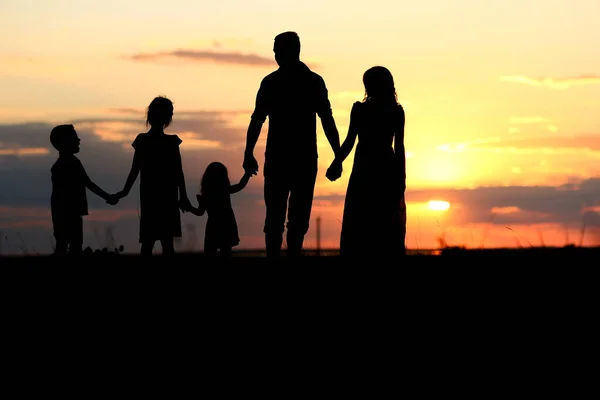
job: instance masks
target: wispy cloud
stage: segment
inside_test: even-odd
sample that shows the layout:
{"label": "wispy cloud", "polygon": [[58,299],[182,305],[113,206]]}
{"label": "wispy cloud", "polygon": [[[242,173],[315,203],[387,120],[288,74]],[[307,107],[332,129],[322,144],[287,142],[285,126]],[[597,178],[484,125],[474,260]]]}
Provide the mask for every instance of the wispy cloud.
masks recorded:
{"label": "wispy cloud", "polygon": [[524,117],[511,117],[509,122],[512,124],[523,124],[542,123],[548,121],[546,118],[537,116],[526,116]]}
{"label": "wispy cloud", "polygon": [[140,62],[157,62],[173,60],[188,62],[225,64],[232,65],[240,65],[254,67],[273,66],[277,65],[272,57],[267,57],[255,54],[236,52],[229,52],[209,50],[193,50],[177,49],[179,50],[149,53],[138,53],[126,57],[129,59]]}
{"label": "wispy cloud", "polygon": [[500,81],[524,84],[529,86],[546,87],[553,89],[566,89],[575,86],[589,85],[596,84],[600,84],[600,75],[579,75],[581,76],[558,78],[538,78],[523,76],[502,76],[498,79],[502,80]]}
{"label": "wispy cloud", "polygon": [[483,139],[470,142],[450,144],[445,144],[437,147],[438,151],[449,152],[460,152],[464,151],[518,154],[570,155],[600,157],[600,135],[588,134],[590,135],[566,136],[554,136],[539,138],[533,138],[502,140],[498,138]]}
{"label": "wispy cloud", "polygon": [[[182,110],[176,109],[174,113],[178,116],[187,116],[185,117],[198,116],[200,117],[205,116],[209,117],[218,116],[227,116],[231,117],[236,116],[250,116],[252,113],[252,109],[236,109],[214,110]],[[137,116],[144,116],[146,109],[122,107],[123,108],[110,108],[105,110],[109,114],[130,115]]]}

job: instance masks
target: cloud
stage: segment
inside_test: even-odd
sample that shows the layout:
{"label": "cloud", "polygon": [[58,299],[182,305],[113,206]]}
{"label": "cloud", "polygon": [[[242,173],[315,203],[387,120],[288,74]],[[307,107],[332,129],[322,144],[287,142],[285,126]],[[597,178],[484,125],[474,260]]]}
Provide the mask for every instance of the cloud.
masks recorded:
{"label": "cloud", "polygon": [[600,205],[600,178],[591,178],[575,184],[566,184],[558,186],[505,186],[479,187],[471,189],[431,189],[407,191],[407,202],[425,202],[435,198],[441,199],[450,202],[452,211],[449,217],[452,223],[460,225],[470,223],[519,224],[557,223],[567,225],[580,226],[585,213],[597,213],[598,208],[593,208]]}
{"label": "cloud", "polygon": [[566,89],[574,86],[578,86],[600,84],[600,76],[596,75],[581,75],[581,76],[558,78],[536,78],[524,76],[501,76],[499,79],[504,82],[518,83],[538,87],[545,87],[553,89]]}
{"label": "cloud", "polygon": [[546,122],[547,120],[546,118],[538,116],[528,116],[524,117],[511,117],[509,122],[512,124],[526,124],[537,123]]}
{"label": "cloud", "polygon": [[[182,150],[195,149],[205,147],[212,148],[219,147],[236,149],[243,145],[245,138],[246,125],[249,120],[252,110],[175,110],[174,119],[172,125],[168,127],[167,132],[173,134],[178,134],[183,141]],[[101,139],[106,141],[130,144],[137,134],[146,131],[144,116],[146,112],[142,109],[128,108],[115,108],[107,110],[110,116],[99,118],[83,118],[70,121],[77,126],[92,130]],[[238,119],[243,124],[235,124]]]}
{"label": "cloud", "polygon": [[[9,237],[10,246],[5,244],[4,251],[21,252],[21,235],[29,251],[33,248],[43,253],[51,251],[52,229],[49,210],[51,189],[50,170],[58,155],[49,142],[49,133],[55,124],[47,122],[0,125],[0,200],[0,231]],[[230,116],[245,114],[237,111],[220,111],[192,110],[184,112],[189,118],[182,118],[174,123],[174,128],[180,132],[184,140],[182,147],[183,162],[189,196],[193,200],[202,174],[208,163],[219,160],[228,166],[231,180],[239,180],[243,174],[242,165],[243,148],[230,147],[229,143],[243,143],[246,130],[230,125]],[[121,115],[72,121],[81,139],[81,151],[78,155],[91,179],[107,192],[116,192],[122,188],[131,164],[132,150],[129,138],[123,139],[127,135],[134,135],[143,130],[143,121],[136,117],[139,110],[131,110],[131,117],[125,111]],[[87,245],[100,246],[94,235],[93,229],[94,223],[101,228],[114,225],[117,244],[125,244],[127,251],[139,251],[137,240],[138,226],[137,212],[139,204],[139,178],[129,196],[113,207],[106,204],[102,199],[88,192],[90,215],[85,218],[84,226]],[[245,245],[260,247],[262,243],[262,230],[254,228],[263,224],[264,210],[262,203],[262,177],[252,178],[245,190],[232,198],[238,220],[240,232],[245,238]],[[195,224],[199,227],[197,249],[201,248],[205,218],[182,214],[182,224]],[[189,146],[196,141],[207,143],[217,142],[222,145],[215,147]],[[25,155],[23,149],[42,148],[36,155]],[[256,154],[262,166],[261,154],[264,149],[260,141],[256,149]],[[121,136],[113,137],[114,141],[105,140],[108,130]]]}
{"label": "cloud", "polygon": [[588,134],[590,135],[564,136],[551,136],[539,138],[531,138],[502,140],[499,138],[494,138],[482,139],[464,143],[446,144],[438,146],[438,150],[446,152],[459,152],[463,151],[524,154],[567,155],[571,154],[580,155],[585,155],[593,157],[600,157],[600,135]]}
{"label": "cloud", "polygon": [[173,60],[177,60],[187,62],[210,63],[233,65],[239,65],[253,67],[274,67],[276,64],[273,58],[254,54],[237,52],[226,52],[210,50],[193,50],[177,49],[179,50],[149,53],[139,53],[128,56],[129,59],[140,62],[157,62]]}

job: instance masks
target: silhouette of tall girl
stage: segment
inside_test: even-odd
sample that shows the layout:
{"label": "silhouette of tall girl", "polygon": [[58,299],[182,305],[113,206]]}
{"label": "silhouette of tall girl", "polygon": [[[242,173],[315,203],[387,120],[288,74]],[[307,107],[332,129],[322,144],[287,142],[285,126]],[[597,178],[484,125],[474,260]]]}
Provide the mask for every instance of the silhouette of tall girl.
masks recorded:
{"label": "silhouette of tall girl", "polygon": [[156,240],[160,240],[164,256],[174,254],[174,237],[181,237],[181,223],[179,210],[186,211],[192,207],[187,195],[179,145],[183,142],[178,136],[165,134],[164,129],[171,124],[173,115],[173,104],[168,98],[160,96],[153,99],[147,109],[147,115],[146,126],[150,126],[149,131],[138,135],[132,144],[135,151],[130,172],[123,190],[119,194],[119,198],[126,197],[140,172],[140,206],[141,210],[139,236],[142,255],[151,255]]}
{"label": "silhouette of tall girl", "polygon": [[390,256],[403,255],[405,251],[406,211],[404,199],[406,183],[404,137],[405,115],[403,108],[398,102],[392,74],[385,67],[375,66],[366,71],[363,76],[365,91],[365,97],[362,102],[356,102],[352,107],[348,134],[342,145],[338,156],[327,171],[328,178],[335,179],[341,174],[343,161],[349,154],[358,138],[351,175],[348,184],[344,207],[340,246],[340,256]]}

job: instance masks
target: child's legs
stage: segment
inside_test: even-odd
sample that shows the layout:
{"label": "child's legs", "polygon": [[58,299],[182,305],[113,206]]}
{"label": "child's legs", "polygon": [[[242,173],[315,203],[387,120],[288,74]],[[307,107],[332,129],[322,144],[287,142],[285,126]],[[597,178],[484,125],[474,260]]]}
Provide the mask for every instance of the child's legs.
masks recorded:
{"label": "child's legs", "polygon": [[209,257],[213,257],[217,255],[217,247],[209,243],[205,243],[204,250],[204,255]]}
{"label": "child's legs", "polygon": [[166,238],[160,240],[162,248],[162,254],[165,255],[172,255],[175,253],[174,248],[174,239],[172,238]]}
{"label": "child's legs", "polygon": [[141,255],[144,256],[151,256],[154,247],[155,241],[153,240],[146,240],[148,241],[143,241],[141,245]]}
{"label": "child's legs", "polygon": [[66,221],[64,216],[54,212],[52,213],[53,231],[55,241],[55,246],[54,255],[63,255],[67,254],[68,246],[68,242],[66,234]]}
{"label": "child's legs", "polygon": [[82,253],[83,237],[83,221],[82,217],[77,215],[72,217],[68,219],[68,233],[69,251],[68,251],[70,255],[79,255]]}
{"label": "child's legs", "polygon": [[226,247],[221,247],[220,252],[220,256],[223,257],[231,257],[232,253],[232,247],[230,246],[224,246]]}

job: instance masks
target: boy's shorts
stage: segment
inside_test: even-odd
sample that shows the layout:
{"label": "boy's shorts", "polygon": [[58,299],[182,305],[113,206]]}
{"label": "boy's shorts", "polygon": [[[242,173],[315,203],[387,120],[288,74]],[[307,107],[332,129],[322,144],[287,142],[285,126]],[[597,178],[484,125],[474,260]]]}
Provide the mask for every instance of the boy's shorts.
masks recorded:
{"label": "boy's shorts", "polygon": [[82,216],[78,215],[71,215],[67,216],[61,215],[57,216],[53,215],[52,217],[54,234],[55,240],[79,245],[83,243],[83,231]]}

